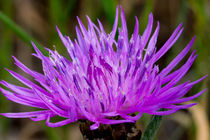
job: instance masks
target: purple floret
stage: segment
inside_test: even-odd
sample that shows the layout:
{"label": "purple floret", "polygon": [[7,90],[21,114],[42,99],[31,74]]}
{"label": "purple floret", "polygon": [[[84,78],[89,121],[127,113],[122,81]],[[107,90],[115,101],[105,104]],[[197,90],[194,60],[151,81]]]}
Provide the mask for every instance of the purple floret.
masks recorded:
{"label": "purple floret", "polygon": [[[142,114],[146,113],[154,115],[168,115],[182,109],[189,108],[197,103],[184,104],[180,104],[194,99],[206,91],[204,90],[189,97],[184,97],[193,86],[205,78],[205,76],[196,81],[179,84],[178,83],[190,68],[197,56],[194,50],[186,62],[178,69],[172,72],[177,64],[184,58],[189,51],[195,39],[195,36],[184,49],[161,71],[156,63],[174,44],[180,36],[183,30],[182,23],[178,26],[163,46],[157,52],[156,46],[159,30],[159,22],[157,22],[157,26],[153,34],[151,35],[153,23],[153,17],[152,12],[149,16],[148,23],[143,35],[139,35],[139,25],[137,17],[133,34],[129,40],[124,12],[121,7],[121,23],[122,27],[118,29],[118,6],[117,8],[115,21],[111,33],[107,35],[100,21],[98,20],[99,28],[87,16],[88,26],[87,30],[78,17],[79,27],[76,28],[77,39],[72,40],[67,36],[63,36],[57,27],[57,31],[68,52],[70,59],[62,56],[56,51],[48,50],[50,55],[45,57],[32,42],[32,44],[36,52],[34,55],[42,61],[43,70],[43,74],[35,71],[31,70],[14,57],[15,64],[26,73],[32,76],[39,84],[39,86],[18,74],[10,70],[8,72],[27,87],[17,86],[2,80],[0,83],[10,90],[0,88],[1,91],[7,99],[20,104],[41,109],[40,111],[13,113],[1,113],[1,115],[11,118],[29,118],[34,121],[46,120],[46,125],[53,127],[57,127],[81,120],[88,120],[94,123],[91,127],[92,130],[98,128],[100,124],[113,124],[129,122],[134,122],[141,118]],[[49,121],[53,116],[59,116],[65,119],[59,122],[53,123]],[[119,39],[115,40],[117,29],[119,33],[118,38]],[[114,117],[119,115],[121,119]],[[112,49],[116,46],[117,50]],[[163,107],[164,111],[160,111]]]}

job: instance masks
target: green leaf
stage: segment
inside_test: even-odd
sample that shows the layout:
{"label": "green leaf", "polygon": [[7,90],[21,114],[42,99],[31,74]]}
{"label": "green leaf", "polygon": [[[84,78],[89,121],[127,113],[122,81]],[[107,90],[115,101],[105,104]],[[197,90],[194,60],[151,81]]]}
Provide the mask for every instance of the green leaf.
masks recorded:
{"label": "green leaf", "polygon": [[47,56],[48,54],[47,50],[46,50],[33,38],[29,35],[23,30],[7,16],[2,12],[0,10],[0,20],[10,29],[14,32],[17,33],[15,34],[21,38],[21,39],[32,47],[31,42],[32,41],[36,44],[38,49],[45,55]]}
{"label": "green leaf", "polygon": [[106,15],[111,26],[113,24],[115,19],[115,15],[116,5],[117,5],[115,0],[114,1],[112,0],[102,0],[101,2],[104,9]]}
{"label": "green leaf", "polygon": [[152,117],[152,118],[146,129],[146,130],[142,138],[142,140],[152,140],[155,136],[160,126],[162,120],[162,116],[159,116],[155,115],[153,116]]}

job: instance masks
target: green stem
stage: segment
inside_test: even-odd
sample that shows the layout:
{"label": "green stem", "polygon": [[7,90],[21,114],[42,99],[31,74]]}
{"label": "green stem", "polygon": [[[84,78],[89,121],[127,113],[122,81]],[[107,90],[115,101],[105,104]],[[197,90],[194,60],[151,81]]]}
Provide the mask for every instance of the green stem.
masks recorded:
{"label": "green stem", "polygon": [[7,27],[8,25],[8,28],[15,32],[21,39],[32,47],[31,42],[32,41],[36,44],[38,48],[44,55],[48,55],[48,52],[34,39],[24,31],[19,26],[13,22],[10,18],[0,11],[0,19]]}
{"label": "green stem", "polygon": [[152,115],[152,118],[146,129],[146,130],[142,138],[142,140],[152,140],[155,136],[160,126],[162,120],[162,116],[158,116],[154,115],[153,117]]}

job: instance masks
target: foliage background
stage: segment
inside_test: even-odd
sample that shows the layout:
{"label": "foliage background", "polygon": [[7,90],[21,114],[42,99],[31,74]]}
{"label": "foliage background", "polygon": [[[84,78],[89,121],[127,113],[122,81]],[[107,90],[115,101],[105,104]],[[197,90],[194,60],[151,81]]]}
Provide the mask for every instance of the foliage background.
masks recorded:
{"label": "foliage background", "polygon": [[[114,19],[116,5],[122,5],[125,11],[128,28],[131,34],[133,30],[135,21],[134,16],[138,16],[140,23],[140,33],[142,33],[147,23],[147,19],[150,12],[153,12],[155,20],[154,26],[156,26],[156,22],[160,21],[160,32],[157,47],[161,47],[178,24],[182,21],[185,29],[181,37],[171,50],[158,62],[161,68],[167,65],[184,47],[195,34],[197,37],[192,49],[197,49],[198,57],[192,68],[183,81],[194,80],[210,72],[210,9],[210,1],[206,0],[0,0],[0,31],[0,78],[18,84],[3,68],[12,69],[32,80],[30,76],[25,74],[14,66],[11,56],[14,55],[26,65],[33,69],[41,72],[41,62],[30,55],[34,51],[30,47],[30,40],[35,40],[44,46],[53,49],[54,44],[61,54],[66,55],[66,52],[56,32],[55,26],[58,25],[61,31],[72,38],[76,38],[75,31],[75,27],[77,24],[76,16],[79,16],[86,25],[85,15],[89,15],[95,24],[98,18],[101,20],[107,32],[110,32]],[[208,140],[210,131],[209,129],[210,125],[210,94],[206,91],[202,96],[197,99],[198,105],[188,110],[183,110],[169,116],[164,117],[162,124],[156,139],[167,140]],[[44,125],[44,122],[33,122],[28,119],[8,119],[0,116],[0,140],[78,140],[82,138],[77,123],[58,128],[49,128]],[[8,101],[0,93],[0,112],[11,112],[28,111],[29,108]],[[189,95],[197,92],[201,89],[207,88],[210,83],[208,76],[203,82],[197,85],[190,91]],[[137,123],[137,125],[143,132],[150,119],[150,115],[145,115]],[[6,15],[24,31],[18,30],[12,25],[5,23],[2,19],[2,12]]]}

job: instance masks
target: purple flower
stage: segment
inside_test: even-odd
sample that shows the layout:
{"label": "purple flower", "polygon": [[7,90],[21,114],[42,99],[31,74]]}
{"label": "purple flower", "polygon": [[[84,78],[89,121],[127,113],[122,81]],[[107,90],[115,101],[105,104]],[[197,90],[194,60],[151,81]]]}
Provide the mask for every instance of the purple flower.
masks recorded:
{"label": "purple flower", "polygon": [[[139,119],[145,113],[156,115],[168,115],[182,109],[189,108],[197,103],[183,104],[179,104],[193,99],[201,95],[205,90],[189,97],[183,97],[194,85],[204,79],[205,77],[193,82],[188,81],[187,83],[177,84],[190,68],[197,56],[194,50],[186,62],[177,70],[171,72],[189,51],[195,39],[195,36],[184,49],[161,71],[156,63],[173,45],[180,36],[183,30],[182,23],[178,26],[163,46],[157,52],[156,47],[156,43],[159,31],[159,22],[157,22],[157,27],[151,36],[153,21],[152,12],[149,16],[148,24],[143,34],[139,36],[139,20],[136,18],[135,28],[131,38],[129,40],[124,13],[121,7],[121,21],[122,27],[118,29],[118,8],[117,6],[115,22],[112,30],[110,34],[105,33],[104,28],[98,19],[99,28],[92,22],[87,15],[88,26],[87,30],[78,17],[78,20],[80,29],[76,27],[77,38],[73,41],[67,36],[63,36],[57,27],[57,31],[68,52],[70,59],[62,56],[56,51],[48,50],[50,55],[45,56],[38,50],[36,46],[32,43],[36,52],[34,55],[42,61],[43,69],[43,74],[31,70],[14,57],[15,64],[25,72],[33,77],[39,84],[38,85],[28,80],[15,72],[8,70],[10,74],[22,83],[28,88],[11,84],[5,81],[1,81],[1,84],[11,90],[1,89],[1,91],[7,99],[17,103],[42,109],[40,111],[13,113],[1,113],[1,115],[11,118],[29,118],[34,121],[46,120],[46,124],[50,127],[58,127],[73,122],[84,119],[94,122],[90,129],[97,129],[100,123],[105,124],[113,124],[129,122],[134,122]],[[55,116],[59,116],[65,119],[55,123],[50,122],[50,119]],[[115,40],[117,29],[119,33],[117,41]],[[120,116],[122,119],[114,119],[114,116]],[[161,107],[166,110],[160,111]]]}

